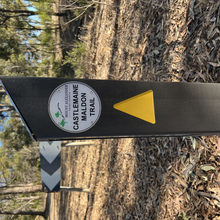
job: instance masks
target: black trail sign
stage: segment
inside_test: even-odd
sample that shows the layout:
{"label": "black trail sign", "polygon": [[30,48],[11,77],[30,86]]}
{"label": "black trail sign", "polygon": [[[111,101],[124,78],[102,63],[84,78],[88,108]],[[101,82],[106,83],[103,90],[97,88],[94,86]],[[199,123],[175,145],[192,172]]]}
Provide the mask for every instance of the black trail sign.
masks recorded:
{"label": "black trail sign", "polygon": [[42,141],[46,141],[70,139],[126,137],[161,136],[204,135],[214,135],[220,133],[220,85],[216,84],[184,83],[150,82],[115,81],[95,80],[81,80],[61,78],[43,78],[21,77],[7,77],[1,76],[0,78],[3,85],[18,111],[31,135],[35,140]]}

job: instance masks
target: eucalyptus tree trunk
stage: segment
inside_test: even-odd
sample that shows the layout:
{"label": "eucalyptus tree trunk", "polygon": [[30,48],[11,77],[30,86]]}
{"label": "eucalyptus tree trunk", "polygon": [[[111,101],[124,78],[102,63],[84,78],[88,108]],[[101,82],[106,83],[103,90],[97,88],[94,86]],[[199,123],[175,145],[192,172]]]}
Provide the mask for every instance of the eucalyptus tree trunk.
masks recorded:
{"label": "eucalyptus tree trunk", "polygon": [[44,216],[45,213],[44,212],[30,211],[0,211],[0,214],[5,215],[37,215]]}
{"label": "eucalyptus tree trunk", "polygon": [[14,194],[18,194],[23,193],[21,194],[29,193],[42,192],[42,185],[36,185],[32,186],[16,187],[10,188],[12,187],[8,188],[3,187],[1,188],[0,186],[0,195]]}
{"label": "eucalyptus tree trunk", "polygon": [[0,90],[0,95],[6,95],[6,94],[5,90]]}

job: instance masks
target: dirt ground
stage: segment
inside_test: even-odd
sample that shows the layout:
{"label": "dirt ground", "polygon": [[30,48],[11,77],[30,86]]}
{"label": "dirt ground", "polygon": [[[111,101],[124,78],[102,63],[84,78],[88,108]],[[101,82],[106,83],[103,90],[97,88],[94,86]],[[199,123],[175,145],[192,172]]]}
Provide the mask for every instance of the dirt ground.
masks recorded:
{"label": "dirt ground", "polygon": [[[50,215],[48,219],[53,220],[84,220],[99,220],[168,219],[199,220],[220,219],[220,144],[219,137],[175,137],[156,138],[96,140],[93,146],[62,148],[62,178],[61,185],[86,189],[90,189],[90,193],[80,192],[62,192],[51,194]],[[85,28],[83,40],[87,46],[88,52],[85,64],[87,68],[86,78],[124,80],[164,81],[194,83],[192,82],[218,83],[220,75],[220,36],[219,32],[220,24],[220,0],[214,0],[120,0],[106,0],[98,2],[93,19]]]}
{"label": "dirt ground", "polygon": [[[197,141],[196,146],[193,146],[191,139],[169,138],[162,138],[103,140],[96,140],[94,146],[88,146],[69,148],[62,148],[62,180],[61,185],[85,189],[90,189],[91,193],[79,192],[60,192],[51,194],[50,212],[48,219],[52,220],[57,219],[144,219],[218,219],[219,207],[219,186],[220,184],[219,167],[220,162],[219,157],[220,153],[216,152],[215,146],[217,146],[216,137],[205,138],[206,142],[211,142],[209,147],[203,140]],[[192,176],[184,179],[184,172],[194,161],[198,162],[193,169]],[[205,172],[201,170],[201,166],[208,163],[215,167],[215,170]]]}

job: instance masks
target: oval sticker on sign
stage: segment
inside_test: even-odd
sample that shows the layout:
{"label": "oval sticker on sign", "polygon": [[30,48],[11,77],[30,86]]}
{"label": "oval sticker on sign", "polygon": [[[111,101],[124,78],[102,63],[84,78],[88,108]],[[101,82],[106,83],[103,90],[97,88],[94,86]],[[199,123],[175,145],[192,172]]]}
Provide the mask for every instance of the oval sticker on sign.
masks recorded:
{"label": "oval sticker on sign", "polygon": [[83,132],[93,127],[98,120],[100,116],[101,112],[101,102],[97,93],[91,87],[84,83],[75,81],[70,81],[72,82],[67,82],[61,85],[54,90],[49,99],[48,108],[50,117],[55,124],[57,126],[61,129],[67,132],[74,133],[78,133]]}

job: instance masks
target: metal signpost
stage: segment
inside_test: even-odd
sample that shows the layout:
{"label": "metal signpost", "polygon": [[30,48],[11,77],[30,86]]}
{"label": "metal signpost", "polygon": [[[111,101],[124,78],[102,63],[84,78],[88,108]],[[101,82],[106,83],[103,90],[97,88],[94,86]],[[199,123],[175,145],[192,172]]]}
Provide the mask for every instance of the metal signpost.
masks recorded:
{"label": "metal signpost", "polygon": [[[36,141],[52,141],[100,138],[129,137],[164,136],[207,135],[214,135],[220,133],[220,86],[216,84],[186,83],[148,82],[115,81],[95,80],[84,80],[60,78],[16,77],[11,77],[1,76],[0,80],[31,136]],[[50,191],[54,191],[59,190],[60,170],[60,144],[53,147],[48,145],[45,149],[45,143],[41,143],[40,147],[41,157],[43,187]]]}

